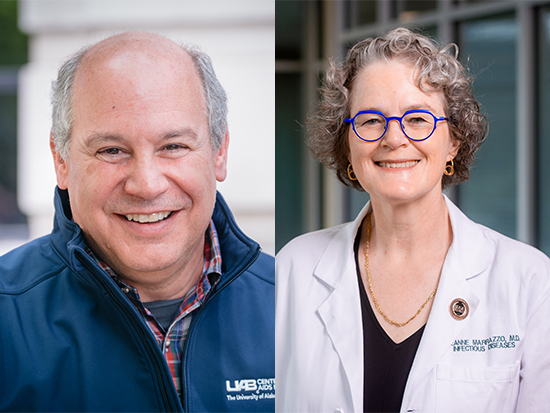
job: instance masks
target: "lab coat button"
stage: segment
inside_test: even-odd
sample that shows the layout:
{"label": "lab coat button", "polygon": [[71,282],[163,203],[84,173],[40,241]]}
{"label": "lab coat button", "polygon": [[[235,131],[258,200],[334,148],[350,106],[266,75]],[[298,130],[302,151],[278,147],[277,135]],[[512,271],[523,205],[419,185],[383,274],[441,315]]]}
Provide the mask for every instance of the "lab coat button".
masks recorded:
{"label": "lab coat button", "polygon": [[344,413],[344,410],[342,408],[338,408],[333,412],[336,413]]}
{"label": "lab coat button", "polygon": [[468,316],[469,312],[469,308],[468,304],[465,300],[460,298],[457,298],[452,301],[449,309],[451,315],[454,319],[459,321],[464,320]]}

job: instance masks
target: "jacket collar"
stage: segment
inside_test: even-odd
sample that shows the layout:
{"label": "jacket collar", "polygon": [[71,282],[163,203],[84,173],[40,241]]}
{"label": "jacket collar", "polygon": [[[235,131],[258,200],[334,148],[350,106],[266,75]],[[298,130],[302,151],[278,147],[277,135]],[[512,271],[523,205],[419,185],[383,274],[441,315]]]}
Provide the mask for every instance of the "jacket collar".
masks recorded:
{"label": "jacket collar", "polygon": [[54,227],[51,236],[51,242],[54,248],[61,256],[64,260],[68,262],[73,269],[80,266],[72,252],[77,247],[83,249],[85,246],[81,228],[72,219],[72,215],[69,198],[67,190],[63,190],[56,186],[54,201],[55,210],[54,223]]}
{"label": "jacket collar", "polygon": [[362,209],[355,221],[332,229],[336,233],[330,242],[314,270],[314,275],[330,287],[329,297],[318,307],[318,312],[325,326],[329,337],[337,353],[344,370],[345,384],[350,393],[352,402],[352,411],[361,411],[363,387],[363,345],[361,309],[353,248],[353,244],[359,227],[370,208],[370,202]]}
{"label": "jacket collar", "polygon": [[481,226],[473,222],[461,211],[445,196],[453,231],[453,242],[447,255],[447,260],[454,266],[460,266],[462,275],[466,280],[479,274],[483,271],[490,265],[496,252],[494,244],[488,239],[485,236]]}
{"label": "jacket collar", "polygon": [[[453,231],[453,241],[449,249],[445,260],[437,293],[416,355],[409,376],[403,399],[403,406],[409,406],[416,391],[427,376],[432,371],[457,337],[472,321],[483,299],[470,281],[489,267],[496,252],[495,244],[485,236],[482,227],[468,219],[449,199],[445,198],[448,208]],[[455,320],[451,315],[450,309],[452,301],[459,298],[463,300],[469,305],[469,312],[466,318],[462,320]]]}
{"label": "jacket collar", "polygon": [[[319,262],[314,270],[314,275],[333,288],[337,288],[343,277],[347,271],[352,271],[355,275],[355,261],[353,247],[357,232],[364,218],[371,211],[370,200],[362,209],[354,221],[334,228],[337,233],[331,240]],[[335,271],[336,268],[343,271]]]}
{"label": "jacket collar", "polygon": [[235,221],[232,213],[221,194],[217,191],[216,198],[216,203],[212,217],[218,233],[222,258],[222,277],[218,285],[222,286],[229,283],[252,265],[256,260],[260,254],[261,248],[259,244],[244,234]]}
{"label": "jacket collar", "polygon": [[[218,233],[222,258],[222,277],[218,285],[221,286],[230,282],[248,268],[259,256],[261,248],[257,243],[245,235],[236,223],[232,214],[222,195],[217,191],[215,206],[212,217]],[[54,202],[55,208],[54,227],[51,238],[51,242],[56,250],[70,265],[74,270],[81,270],[82,266],[74,254],[75,250],[83,250],[85,246],[81,228],[72,219],[72,214],[69,200],[68,191],[56,187]]]}

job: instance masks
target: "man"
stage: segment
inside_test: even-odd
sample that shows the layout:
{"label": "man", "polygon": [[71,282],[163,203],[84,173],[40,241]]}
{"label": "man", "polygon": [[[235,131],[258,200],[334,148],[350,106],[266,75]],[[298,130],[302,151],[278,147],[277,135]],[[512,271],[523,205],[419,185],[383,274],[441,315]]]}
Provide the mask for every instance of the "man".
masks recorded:
{"label": "man", "polygon": [[0,355],[0,411],[274,411],[274,261],[240,231],[223,199],[216,191],[216,182],[225,180],[228,142],[226,97],[207,56],[193,48],[182,48],[162,36],[133,32],[114,36],[76,54],[63,65],[52,88],[53,118],[51,144],[58,184],[55,199],[56,214],[53,233],[0,257]]}

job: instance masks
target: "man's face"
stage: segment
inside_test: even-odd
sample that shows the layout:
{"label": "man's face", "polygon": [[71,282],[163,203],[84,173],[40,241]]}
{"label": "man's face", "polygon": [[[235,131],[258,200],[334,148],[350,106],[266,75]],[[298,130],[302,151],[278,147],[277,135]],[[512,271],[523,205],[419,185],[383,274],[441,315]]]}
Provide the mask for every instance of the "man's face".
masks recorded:
{"label": "man's face", "polygon": [[124,54],[102,60],[84,62],[77,72],[74,88],[74,121],[68,160],[63,160],[54,152],[58,184],[63,189],[68,189],[73,219],[83,230],[87,244],[122,277],[138,285],[142,283],[169,283],[167,275],[182,272],[191,265],[202,265],[205,232],[210,220],[215,202],[215,182],[225,180],[228,136],[219,151],[214,151],[211,146],[201,81],[189,57],[182,52],[178,59]]}

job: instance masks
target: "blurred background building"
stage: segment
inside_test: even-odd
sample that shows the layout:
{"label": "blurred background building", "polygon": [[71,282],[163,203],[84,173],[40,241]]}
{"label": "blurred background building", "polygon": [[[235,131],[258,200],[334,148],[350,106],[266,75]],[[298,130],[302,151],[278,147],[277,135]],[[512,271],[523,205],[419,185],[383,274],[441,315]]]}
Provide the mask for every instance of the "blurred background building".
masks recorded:
{"label": "blurred background building", "polygon": [[317,0],[313,1],[276,1],[276,8],[276,246],[277,250],[297,234],[352,220],[368,199],[367,195],[346,187],[337,181],[333,172],[326,170],[313,160],[305,145],[304,122],[307,112],[313,108],[317,98],[317,90],[327,65],[328,57],[342,58],[351,46],[363,38],[382,35],[394,27],[403,26],[419,29],[442,43],[455,42],[459,47],[461,60],[476,77],[474,91],[489,119],[490,131],[477,156],[477,160],[468,182],[451,190],[448,194],[471,219],[512,237],[530,243],[550,255],[550,174],[547,168],[550,163],[550,1],[518,0],[483,1],[469,0],[344,0],[340,1]]}
{"label": "blurred background building", "polygon": [[63,59],[80,48],[114,34],[129,30],[145,30],[164,35],[176,41],[198,44],[210,55],[219,78],[228,93],[230,139],[228,179],[217,186],[232,208],[238,222],[246,233],[260,242],[266,252],[274,253],[275,247],[274,204],[275,200],[274,85],[274,0],[2,0],[0,7],[0,255],[23,242],[50,232],[53,224],[53,195],[56,182],[49,146],[50,116],[49,92],[51,83]]}

